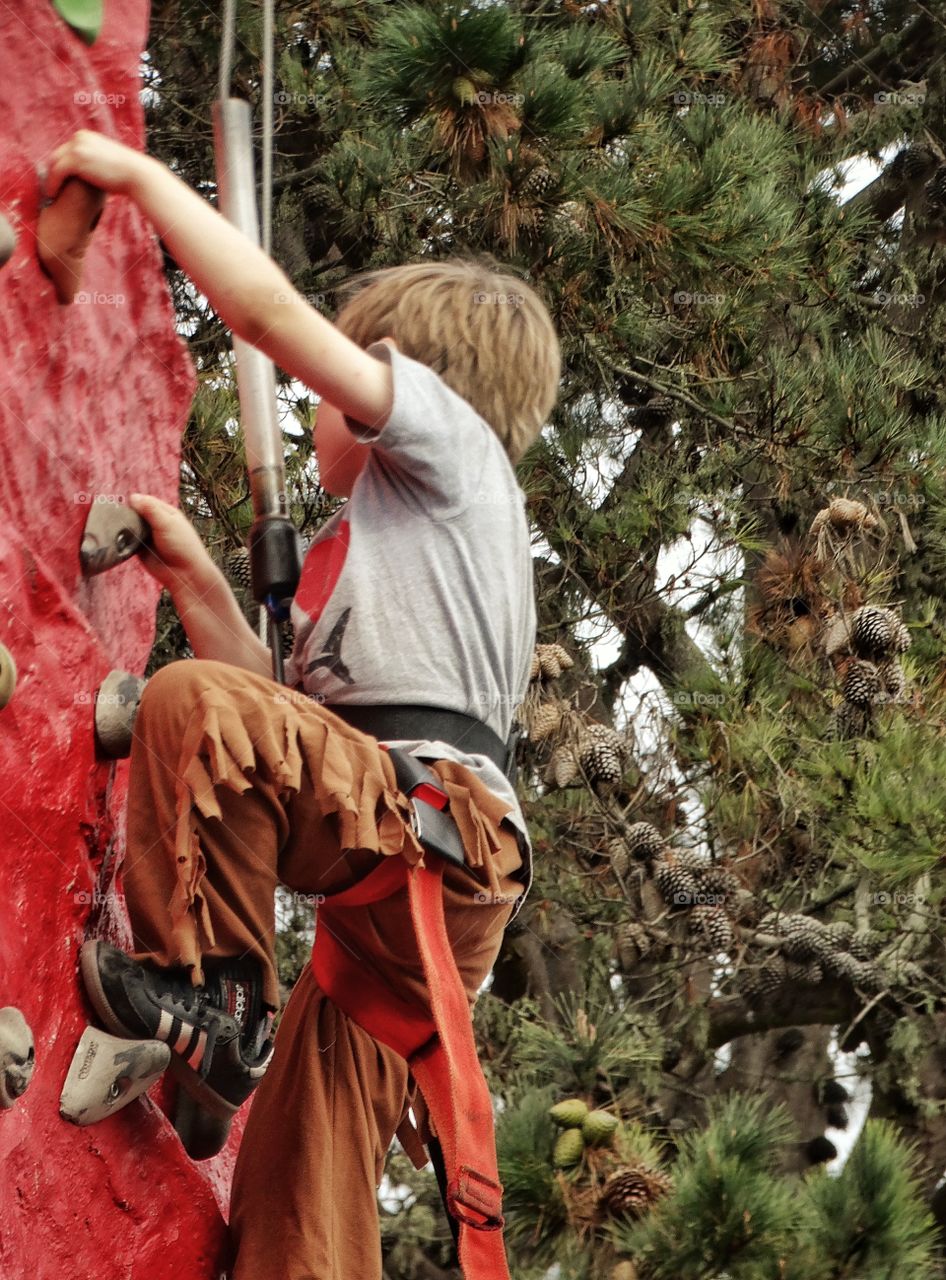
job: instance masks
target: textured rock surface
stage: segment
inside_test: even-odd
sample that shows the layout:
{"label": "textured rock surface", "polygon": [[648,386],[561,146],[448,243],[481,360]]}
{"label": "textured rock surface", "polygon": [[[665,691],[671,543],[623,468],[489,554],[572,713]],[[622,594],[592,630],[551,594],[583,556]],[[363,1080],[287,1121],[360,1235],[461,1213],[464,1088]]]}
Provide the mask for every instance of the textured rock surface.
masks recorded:
{"label": "textured rock surface", "polygon": [[145,490],[175,501],[179,444],[192,388],[192,369],[175,334],[157,247],[138,212],[126,200],[110,199],[87,259],[82,293],[71,307],[60,307],[36,263],[34,237],[41,193],[37,170],[53,148],[78,127],[92,127],[140,146],[144,132],[136,78],[147,27],[146,0],[106,0],[104,33],[90,49],[59,19],[48,0],[0,7],[0,46],[3,50],[0,209],[18,235],[16,248],[0,277],[0,639],[14,654],[19,673],[16,693],[0,715],[0,1005],[20,1008],[36,1036],[37,1066],[29,1089],[11,1110],[0,1112],[0,1275],[5,1280],[171,1280],[215,1280],[232,1150],[204,1167],[191,1163],[155,1102],[143,1099],[103,1124],[80,1131],[58,1118],[58,1094],[86,1016],[75,963],[82,938],[96,931],[122,943],[128,929],[114,877],[122,852],[128,761],[98,762],[93,745],[93,692],[110,669],[142,672],[151,645],[157,587],[135,561],[86,582],[80,577],[78,551],[89,495]]}

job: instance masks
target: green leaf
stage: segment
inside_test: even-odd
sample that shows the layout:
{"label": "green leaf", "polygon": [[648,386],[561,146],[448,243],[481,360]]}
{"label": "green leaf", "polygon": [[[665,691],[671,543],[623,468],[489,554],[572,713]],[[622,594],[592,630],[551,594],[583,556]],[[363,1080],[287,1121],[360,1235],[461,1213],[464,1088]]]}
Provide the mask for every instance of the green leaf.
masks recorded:
{"label": "green leaf", "polygon": [[100,33],[103,19],[104,0],[53,0],[54,8],[87,44],[93,44]]}

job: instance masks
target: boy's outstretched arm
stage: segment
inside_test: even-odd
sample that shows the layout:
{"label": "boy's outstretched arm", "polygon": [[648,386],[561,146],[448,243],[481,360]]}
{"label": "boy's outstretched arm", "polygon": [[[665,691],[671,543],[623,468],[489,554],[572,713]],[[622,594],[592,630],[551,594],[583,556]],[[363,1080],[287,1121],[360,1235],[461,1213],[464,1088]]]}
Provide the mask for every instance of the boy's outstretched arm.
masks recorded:
{"label": "boy's outstretched arm", "polygon": [[76,175],[100,189],[129,196],[139,205],[172,255],[232,331],[264,352],[289,375],[294,376],[355,421],[370,427],[382,426],[390,412],[393,396],[391,367],[365,353],[303,299],[272,260],[160,162],[99,133],[82,130],[52,154],[46,188],[53,197],[66,179]]}

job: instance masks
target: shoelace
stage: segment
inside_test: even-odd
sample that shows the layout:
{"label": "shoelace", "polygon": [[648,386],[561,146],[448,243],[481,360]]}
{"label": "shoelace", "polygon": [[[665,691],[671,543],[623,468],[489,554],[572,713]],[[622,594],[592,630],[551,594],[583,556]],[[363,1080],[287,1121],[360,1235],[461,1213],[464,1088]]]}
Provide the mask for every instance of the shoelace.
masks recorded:
{"label": "shoelace", "polygon": [[[169,995],[188,1014],[195,1010],[199,1014],[209,1008],[215,1012],[220,1013],[214,1004],[211,995],[205,987],[194,987],[185,981],[177,980],[162,974],[156,974],[155,989],[157,995]],[[205,1079],[210,1071],[220,1027],[220,1017],[212,1017],[201,1027],[206,1037],[205,1049],[198,1073],[201,1079]]]}

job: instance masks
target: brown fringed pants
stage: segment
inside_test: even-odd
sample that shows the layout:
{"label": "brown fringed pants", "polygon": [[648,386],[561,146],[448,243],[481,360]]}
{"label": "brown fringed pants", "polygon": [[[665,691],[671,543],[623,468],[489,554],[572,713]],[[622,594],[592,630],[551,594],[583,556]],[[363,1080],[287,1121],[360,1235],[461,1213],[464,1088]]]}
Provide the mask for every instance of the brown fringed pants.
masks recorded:
{"label": "brown fringed pants", "polygon": [[[385,856],[403,856],[413,863],[422,857],[388,757],[374,739],[350,727],[320,704],[252,672],[213,661],[187,660],[166,666],[148,681],[136,721],[131,763],[124,884],[138,958],[189,966],[199,982],[203,957],[254,956],[263,968],[265,1001],[280,1004],[274,958],[274,891],[278,881],[304,895],[328,894],[358,881]],[[422,1155],[404,1123],[415,1097],[406,1062],[350,1020],[319,990],[308,966],[294,989],[279,1026],[274,1059],[254,1098],[236,1168],[232,1197],[233,1280],[380,1280],[381,1256],[376,1191],[389,1145],[397,1130],[416,1161]],[[522,865],[516,834],[501,821],[505,806],[461,765],[435,762],[476,878],[450,866],[443,877],[447,930],[471,1004],[491,968],[521,884],[511,876]],[[404,890],[380,904],[351,910],[346,915],[344,942],[370,972],[427,1009],[426,988]]]}

